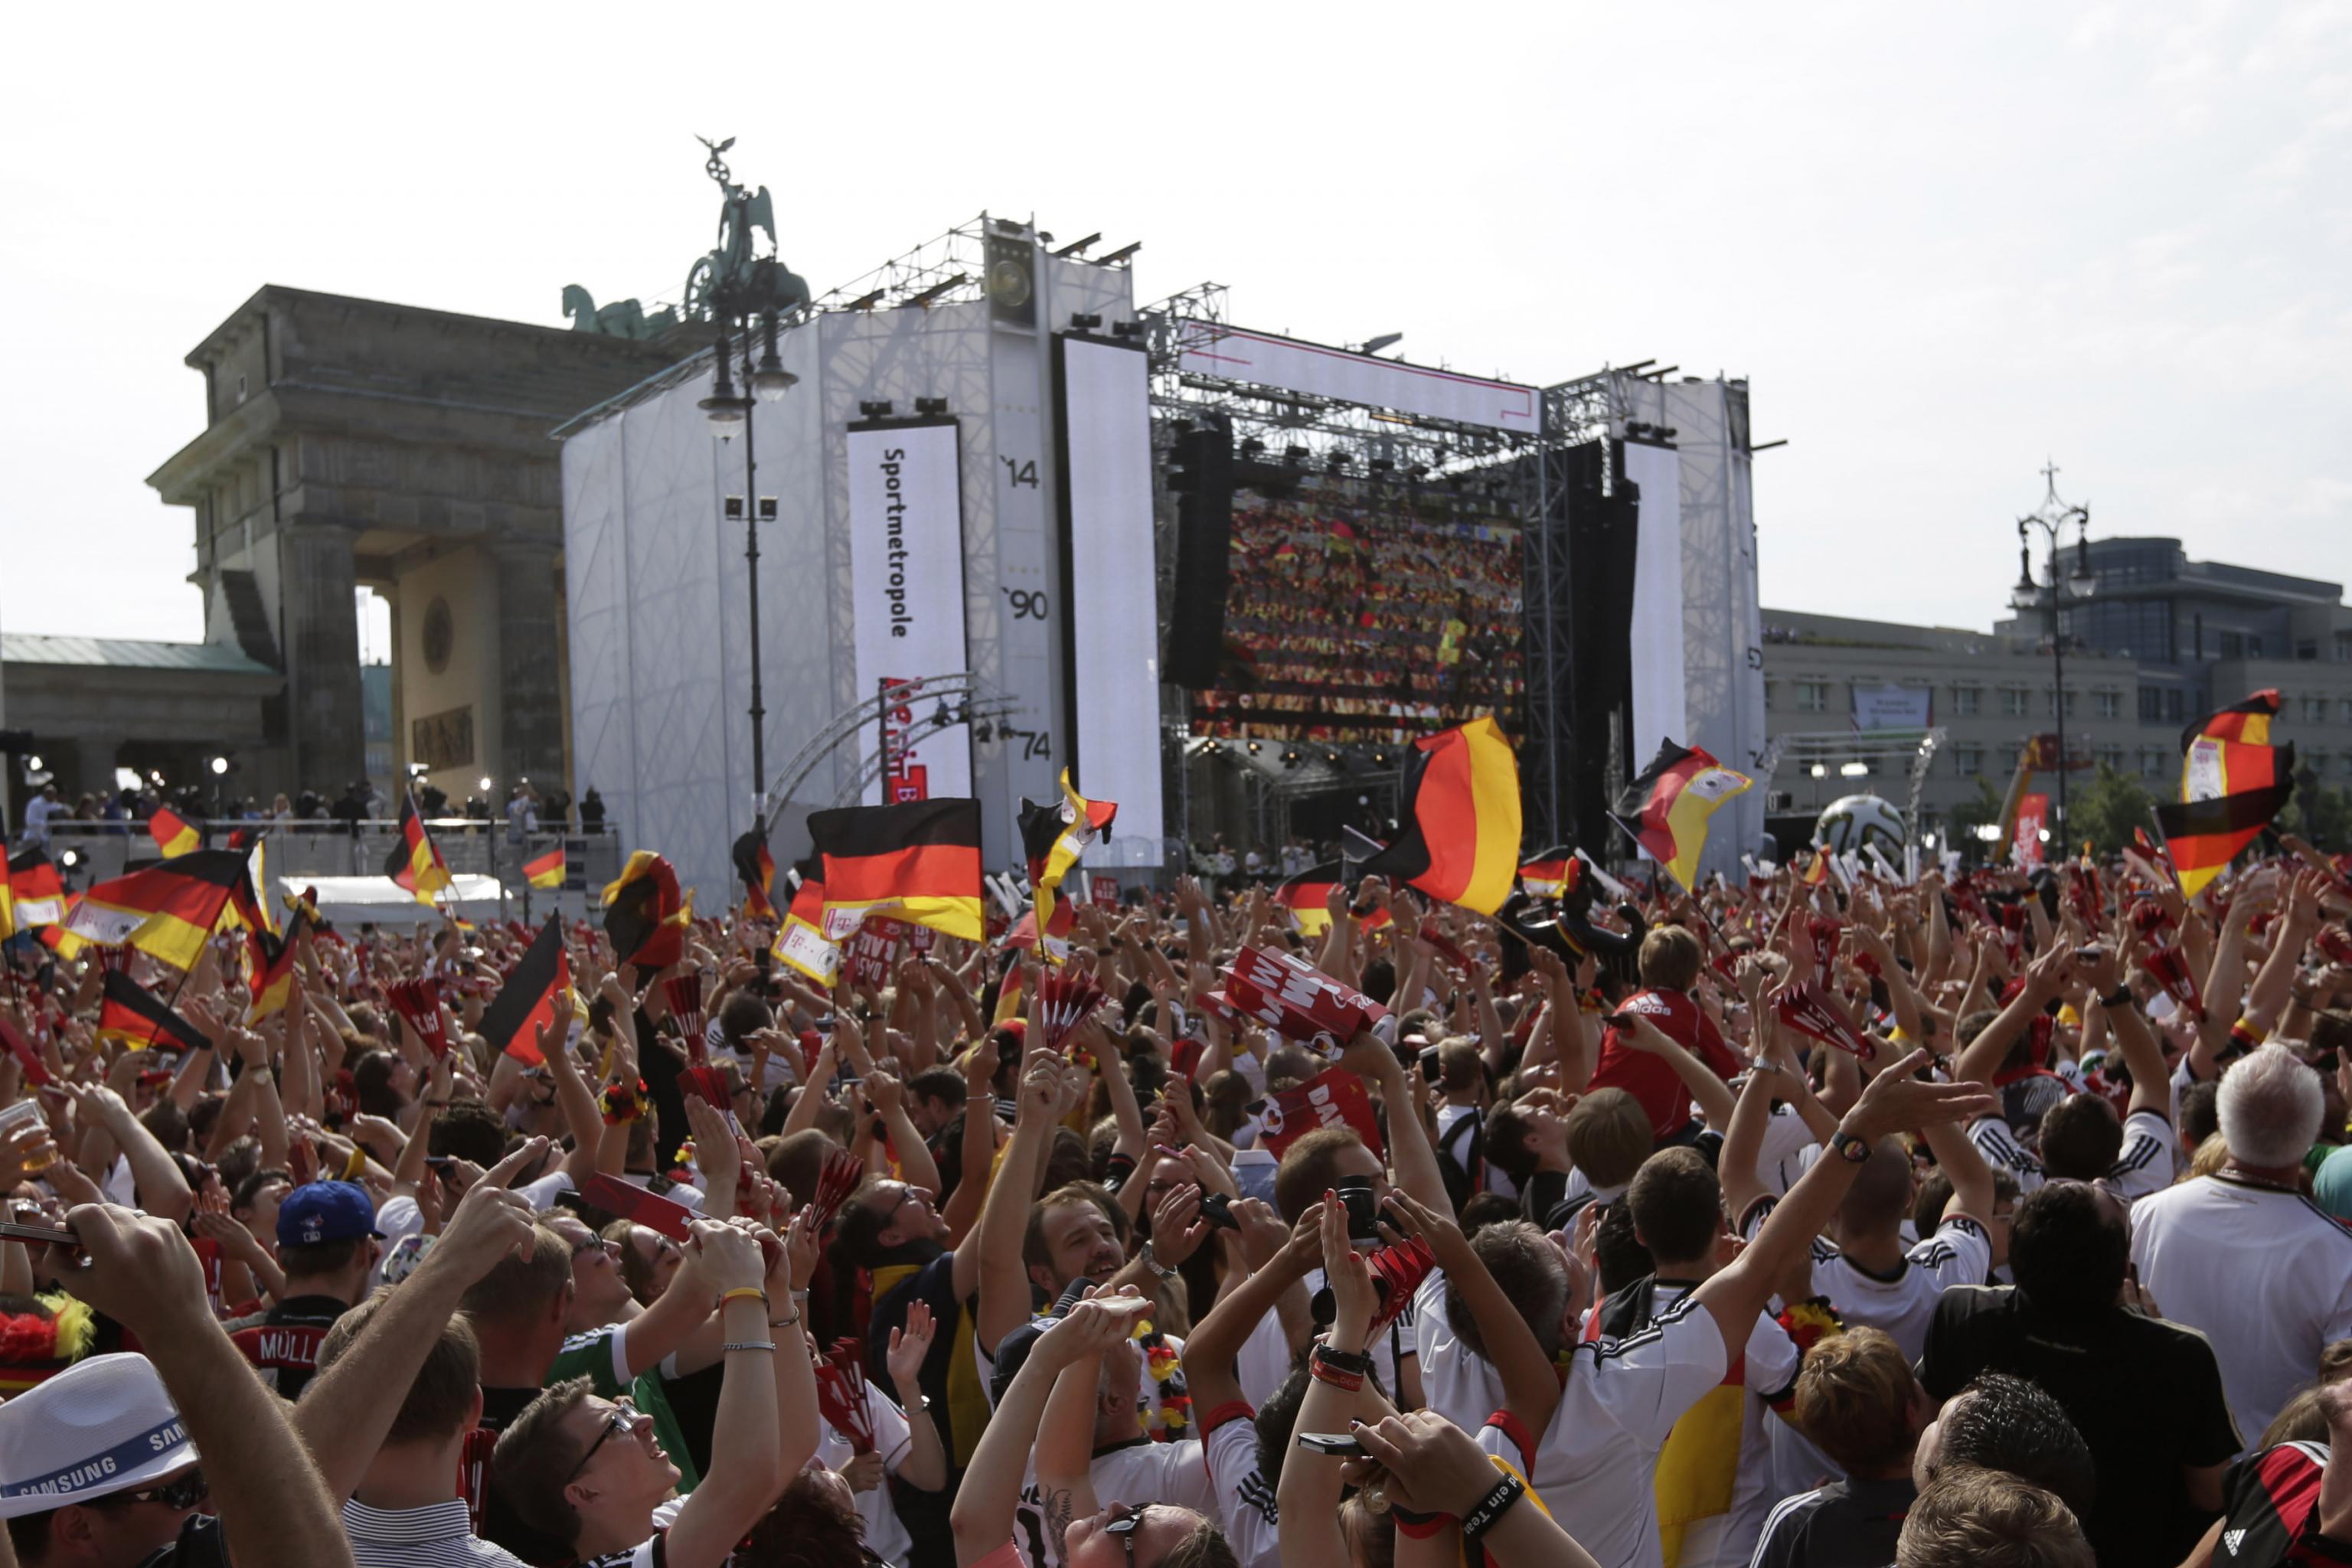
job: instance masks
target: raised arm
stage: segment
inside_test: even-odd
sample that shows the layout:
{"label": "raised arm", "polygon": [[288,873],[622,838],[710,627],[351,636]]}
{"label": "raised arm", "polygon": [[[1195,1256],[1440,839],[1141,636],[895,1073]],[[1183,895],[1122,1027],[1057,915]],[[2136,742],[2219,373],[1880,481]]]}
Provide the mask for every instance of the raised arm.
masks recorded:
{"label": "raised arm", "polygon": [[1477,1324],[1486,1356],[1503,1383],[1507,1409],[1531,1433],[1548,1430],[1563,1388],[1553,1362],[1544,1351],[1518,1305],[1509,1299],[1475,1253],[1458,1225],[1400,1192],[1390,1194],[1389,1207],[1404,1217],[1402,1228],[1426,1240],[1449,1284],[1458,1291]]}
{"label": "raised arm", "polygon": [[1396,1185],[1438,1214],[1451,1215],[1454,1211],[1446,1193],[1441,1168],[1402,1068],[1393,1051],[1367,1030],[1349,1044],[1341,1064],[1378,1086],[1387,1109],[1388,1162]]}
{"label": "raised arm", "polygon": [[[781,1433],[775,1356],[808,1357],[798,1330],[771,1325],[771,1308],[761,1300],[767,1270],[757,1237],[732,1226],[697,1221],[688,1248],[699,1254],[706,1288],[721,1295],[727,1352],[711,1436],[713,1455],[723,1455],[684,1502],[666,1538],[668,1568],[721,1568],[741,1538],[769,1508],[788,1479]],[[796,1314],[779,1313],[796,1324]],[[731,1294],[748,1288],[752,1295]]]}
{"label": "raised arm", "polygon": [[1011,1142],[987,1194],[979,1225],[967,1240],[974,1247],[980,1300],[974,1324],[974,1337],[980,1349],[992,1358],[1005,1336],[1030,1321],[1034,1291],[1025,1268],[1023,1243],[1035,1191],[1036,1172],[1052,1142],[1060,1083],[1057,1061],[1052,1052],[1041,1049],[1027,1054],[1020,1084],[1017,1117]]}
{"label": "raised arm", "polygon": [[1734,1110],[1734,1098],[1728,1084],[1703,1062],[1660,1029],[1649,1017],[1636,1011],[1617,1015],[1621,1036],[1633,1049],[1659,1058],[1672,1067],[1689,1092],[1707,1126],[1719,1131],[1727,1127]]}

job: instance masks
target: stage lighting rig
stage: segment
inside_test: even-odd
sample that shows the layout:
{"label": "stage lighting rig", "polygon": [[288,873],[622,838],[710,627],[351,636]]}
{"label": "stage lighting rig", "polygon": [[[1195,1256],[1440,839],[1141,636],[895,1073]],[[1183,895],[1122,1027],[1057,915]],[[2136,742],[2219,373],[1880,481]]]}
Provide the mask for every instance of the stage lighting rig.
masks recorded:
{"label": "stage lighting rig", "polygon": [[915,400],[915,405],[918,416],[945,416],[948,411],[948,400],[943,397],[919,397]]}
{"label": "stage lighting rig", "polygon": [[1102,326],[1103,319],[1099,314],[1090,313],[1074,313],[1070,319],[1070,324],[1073,330],[1084,331],[1096,330]]}
{"label": "stage lighting rig", "polygon": [[1355,351],[1367,356],[1374,356],[1402,341],[1404,334],[1401,332],[1391,332],[1373,336]]}
{"label": "stage lighting rig", "polygon": [[1101,231],[1097,231],[1052,252],[1056,258],[1066,258],[1083,256],[1084,252],[1102,238]]}
{"label": "stage lighting rig", "polygon": [[888,289],[885,288],[875,289],[848,303],[844,309],[849,311],[869,311],[886,298]]}
{"label": "stage lighting rig", "polygon": [[1106,266],[1116,266],[1129,259],[1142,247],[1142,241],[1138,241],[1108,255],[1101,258],[1099,264]]}
{"label": "stage lighting rig", "polygon": [[870,419],[881,419],[890,417],[894,405],[888,400],[864,400],[859,403],[859,412],[865,417]]}
{"label": "stage lighting rig", "polygon": [[1112,322],[1110,330],[1112,336],[1116,339],[1129,339],[1141,337],[1143,332],[1142,323],[1134,320]]}
{"label": "stage lighting rig", "polygon": [[930,303],[935,300],[968,281],[968,273],[961,272],[912,296],[907,302],[910,306],[928,309]]}

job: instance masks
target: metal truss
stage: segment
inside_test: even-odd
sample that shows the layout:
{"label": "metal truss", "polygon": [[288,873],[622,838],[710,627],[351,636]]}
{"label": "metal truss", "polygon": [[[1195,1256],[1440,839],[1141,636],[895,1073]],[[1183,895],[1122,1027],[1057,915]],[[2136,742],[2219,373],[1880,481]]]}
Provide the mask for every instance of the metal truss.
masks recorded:
{"label": "metal truss", "polygon": [[1769,793],[1772,778],[1783,760],[1809,768],[1842,768],[1848,763],[1906,764],[1908,773],[1905,809],[1906,831],[1916,831],[1921,801],[1935,754],[1948,741],[1947,731],[1940,726],[1919,731],[1839,731],[1785,733],[1771,737],[1756,759],[1757,784]]}

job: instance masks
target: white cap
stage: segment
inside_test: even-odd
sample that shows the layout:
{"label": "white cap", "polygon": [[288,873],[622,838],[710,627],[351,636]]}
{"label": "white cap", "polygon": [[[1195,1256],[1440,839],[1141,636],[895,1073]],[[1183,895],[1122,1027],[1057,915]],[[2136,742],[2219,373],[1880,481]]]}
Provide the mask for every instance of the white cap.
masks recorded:
{"label": "white cap", "polygon": [[149,1486],[196,1462],[199,1457],[153,1364],[141,1354],[117,1353],[90,1357],[0,1405],[0,1519],[19,1517]]}

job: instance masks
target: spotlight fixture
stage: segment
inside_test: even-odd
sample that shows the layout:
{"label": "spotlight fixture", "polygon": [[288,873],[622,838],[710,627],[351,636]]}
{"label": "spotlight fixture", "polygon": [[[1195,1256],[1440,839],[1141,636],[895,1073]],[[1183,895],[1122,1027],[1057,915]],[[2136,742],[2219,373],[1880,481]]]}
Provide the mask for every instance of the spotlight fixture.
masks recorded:
{"label": "spotlight fixture", "polygon": [[1842,776],[1849,778],[1865,776],[1870,773],[1870,766],[1866,762],[1852,761],[1843,764],[1840,770]]}
{"label": "spotlight fixture", "polygon": [[46,771],[43,758],[37,754],[27,754],[25,760],[25,766],[29,773],[40,773]]}
{"label": "spotlight fixture", "polygon": [[983,718],[973,727],[972,737],[975,742],[985,745],[994,739],[994,731],[989,721]]}
{"label": "spotlight fixture", "polygon": [[968,273],[959,272],[951,277],[911,297],[908,301],[908,305],[928,309],[931,302],[968,280]]}
{"label": "spotlight fixture", "polygon": [[722,516],[729,521],[741,521],[744,515],[744,500],[742,496],[730,494],[724,498],[722,507]]}
{"label": "spotlight fixture", "polygon": [[1332,751],[1325,751],[1323,759],[1327,765],[1338,765],[1340,760],[1339,753]]}
{"label": "spotlight fixture", "polygon": [[879,419],[890,417],[894,405],[888,400],[865,400],[858,404],[860,414],[868,419]]}
{"label": "spotlight fixture", "polygon": [[217,776],[226,776],[231,770],[233,765],[230,758],[224,754],[215,754],[209,759],[207,765],[211,773]]}
{"label": "spotlight fixture", "polygon": [[1097,313],[1073,313],[1070,319],[1070,326],[1076,331],[1090,331],[1100,328],[1103,323],[1103,317]]}
{"label": "spotlight fixture", "polygon": [[1286,463],[1295,466],[1303,466],[1310,456],[1308,448],[1300,446],[1291,445],[1285,447],[1283,456]]}
{"label": "spotlight fixture", "polygon": [[1347,468],[1347,458],[1344,453],[1335,450],[1327,455],[1325,467],[1328,472],[1338,475]]}
{"label": "spotlight fixture", "polygon": [[1144,330],[1141,322],[1137,321],[1114,321],[1109,329],[1114,339],[1141,338]]}
{"label": "spotlight fixture", "polygon": [[78,868],[81,862],[83,857],[79,849],[68,847],[62,850],[58,858],[59,869],[69,873]]}
{"label": "spotlight fixture", "polygon": [[779,514],[777,498],[771,496],[759,497],[758,507],[759,521],[775,521]]}
{"label": "spotlight fixture", "polygon": [[918,415],[923,416],[945,416],[948,411],[948,401],[943,397],[933,396],[929,397],[919,397],[915,400],[915,407]]}
{"label": "spotlight fixture", "polygon": [[1372,458],[1367,466],[1373,473],[1384,473],[1392,471],[1395,466],[1391,459],[1384,457]]}
{"label": "spotlight fixture", "polygon": [[487,794],[495,788],[495,780],[487,774],[478,779],[478,787]]}
{"label": "spotlight fixture", "polygon": [[1828,770],[1825,763],[1817,762],[1811,765],[1810,775],[1817,779],[1826,777]]}
{"label": "spotlight fixture", "polygon": [[1254,740],[1247,742],[1247,752],[1254,756],[1261,752],[1261,742]]}
{"label": "spotlight fixture", "polygon": [[848,311],[869,311],[887,297],[887,289],[877,289],[848,303],[844,309]]}
{"label": "spotlight fixture", "polygon": [[1244,437],[1240,446],[1241,455],[1245,458],[1255,458],[1263,453],[1265,447],[1263,440],[1256,437]]}

